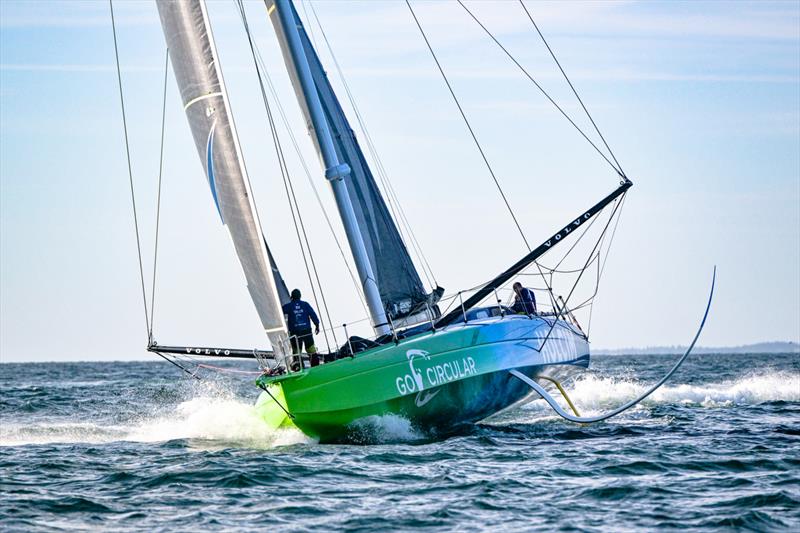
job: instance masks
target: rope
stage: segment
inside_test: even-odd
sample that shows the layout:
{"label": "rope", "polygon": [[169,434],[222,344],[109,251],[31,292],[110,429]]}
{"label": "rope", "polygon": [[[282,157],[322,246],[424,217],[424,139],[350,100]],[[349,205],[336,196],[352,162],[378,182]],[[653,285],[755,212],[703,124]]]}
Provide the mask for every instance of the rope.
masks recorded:
{"label": "rope", "polygon": [[[564,299],[563,308],[567,308],[567,305],[585,271],[588,267],[601,240],[598,240],[591,251],[585,265],[576,280],[566,298]],[[605,234],[618,209],[621,204],[621,201],[615,199],[615,206],[601,234],[601,236]],[[545,344],[548,340],[553,330],[554,325],[551,327],[541,346],[543,348]],[[556,316],[556,321],[561,318],[562,312],[560,308]],[[627,193],[623,193],[623,197]]]}
{"label": "rope", "polygon": [[156,288],[156,279],[158,250],[161,198],[165,137],[166,100],[167,94],[168,77],[169,55],[169,49],[167,49],[165,55],[164,85],[162,107],[162,113],[161,136],[159,164],[157,204],[156,211],[155,239],[154,248],[153,271],[150,312],[150,326],[148,339],[151,343],[153,338],[154,318],[154,307]]}
{"label": "rope", "polygon": [[[540,263],[537,264],[549,273],[564,274],[573,274],[578,273],[583,270],[579,268],[573,269],[558,269],[549,267]],[[522,272],[518,275],[523,276],[540,276],[543,274],[537,273]],[[597,254],[595,254],[595,261],[597,258]],[[546,290],[545,288],[541,290]]]}
{"label": "rope", "polygon": [[232,369],[211,365],[203,363],[198,363],[197,367],[213,370],[224,373],[248,374],[249,375],[261,375],[264,373],[261,371],[248,371],[244,370]]}
{"label": "rope", "polygon": [[[302,217],[296,199],[277,130],[269,103],[255,52],[255,47],[250,30],[242,0],[237,0],[243,25],[247,36],[258,78],[263,101],[267,112],[270,130],[278,158],[280,170],[290,209],[296,234],[315,304],[320,307],[311,273],[312,269],[318,285],[325,313],[329,323],[332,323],[327,304],[317,271],[311,248],[309,244]],[[311,269],[309,264],[303,244],[303,238],[308,249],[308,255],[311,262]],[[327,334],[324,330],[323,335],[329,352],[330,344]],[[301,227],[303,237],[301,239]]]}
{"label": "rope", "polygon": [[461,0],[458,0],[458,3],[511,60],[523,73],[556,108],[607,163],[612,167],[619,176],[625,178],[624,174],[599,148],[583,131],[573,120],[555,101],[521,64],[517,60],[463,3]]}
{"label": "rope", "polygon": [[409,0],[404,0],[433,58],[462,117],[493,180],[529,252],[531,248],[503,190],[500,184],[466,115],[439,61],[412,7]]}
{"label": "rope", "polygon": [[[404,227],[409,236],[409,241],[422,267],[423,273],[432,289],[438,286],[435,276],[407,218],[390,179],[387,173],[367,127],[364,121],[335,54],[313,4],[309,1],[312,13],[320,31],[351,105],[362,133],[366,141],[367,147],[374,160],[379,178],[385,190],[389,206],[395,219]],[[305,2],[302,3],[305,11]]]}
{"label": "rope", "polygon": [[203,380],[183,366],[175,361],[174,359],[170,358],[159,352],[154,352],[159,356],[168,362],[172,364],[180,369],[188,375],[197,380],[201,381]]}
{"label": "rope", "polygon": [[552,271],[550,272],[555,272],[566,259],[589,231],[596,221],[599,220],[599,217],[594,217],[589,223],[588,225],[581,225],[582,231],[580,235],[570,247],[567,251],[557,263],[553,269],[548,269]]}
{"label": "rope", "polygon": [[625,178],[625,174],[619,162],[610,147],[578,93],[554,53],[523,1],[519,0],[520,4],[555,62],[590,121],[595,130],[614,161],[621,176]]}
{"label": "rope", "polygon": [[[580,273],[573,287],[573,290],[580,280],[583,274],[592,263],[597,262],[599,267],[601,254],[597,249],[597,243],[596,243],[583,267],[579,269],[571,270],[560,270],[556,268],[551,268],[541,264],[537,261],[533,263],[538,270],[538,273],[520,273],[520,275],[529,276],[540,276],[545,284],[546,288],[537,288],[536,290],[547,291],[553,309],[559,311],[553,315],[560,318],[562,312],[560,306],[556,303],[552,285],[552,278],[554,273],[565,274],[569,274]],[[579,242],[589,231],[598,217],[595,217],[589,224],[583,225],[575,232],[581,232],[577,240]],[[443,314],[447,313],[453,305],[458,295],[441,298],[440,305],[444,305],[450,300]],[[608,226],[613,219],[616,206],[609,219],[605,228],[598,239],[598,243],[602,241],[607,232]],[[461,293],[468,293],[476,289],[485,285],[485,283],[481,283],[475,287],[461,291]],[[558,261],[559,266],[566,256],[574,249],[578,242],[572,244],[566,255]],[[497,289],[498,291],[511,290],[506,287],[511,280]],[[549,336],[556,324],[555,320],[548,334]],[[584,306],[586,301],[579,306],[572,309],[573,311]],[[541,270],[544,269],[550,271],[547,274]],[[617,207],[621,200],[617,200]]]}
{"label": "rope", "polygon": [[126,152],[127,164],[132,206],[137,248],[139,269],[146,327],[148,338],[151,332],[147,303],[143,266],[140,237],[136,204],[130,151],[124,99],[116,29],[113,6],[113,1],[109,0],[113,35],[116,66],[120,99]]}
{"label": "rope", "polygon": [[[625,202],[625,196],[623,196],[617,218],[614,225],[605,256],[602,262],[602,265],[599,265],[599,270],[596,290],[594,296],[596,296],[599,289],[600,278],[601,278],[604,272],[606,263],[614,240],[618,225],[621,218]],[[587,336],[590,332],[593,312],[593,305],[589,311],[589,318],[587,326]]]}
{"label": "rope", "polygon": [[[559,307],[556,301],[552,286],[553,284],[553,274],[558,272],[558,268],[566,258],[584,237],[599,218],[594,216],[587,226],[581,226],[581,234],[557,263],[555,268],[549,268],[540,264],[538,260],[534,262],[544,282],[547,287],[548,293],[553,309],[558,309]],[[542,271],[542,267],[549,271],[550,279],[547,278]],[[586,267],[580,270],[581,274]],[[600,234],[602,239],[604,234]]]}
{"label": "rope", "polygon": [[[558,274],[566,275],[567,274],[574,274],[579,273],[583,270],[582,268],[568,269],[554,269],[550,268],[545,265],[541,265],[544,269],[548,271],[545,275]],[[518,276],[541,276],[541,274],[533,272],[521,272]],[[590,264],[598,260],[599,258],[599,252],[592,257]]]}
{"label": "rope", "polygon": [[257,386],[263,390],[284,412],[290,419],[294,419],[296,417],[290,413],[273,395],[268,389],[268,387],[263,386],[261,383],[257,382]]}
{"label": "rope", "polygon": [[[606,225],[602,231],[587,261],[582,268],[578,270],[578,276],[566,300],[562,300],[562,307],[553,307],[558,310],[557,319],[568,312],[573,312],[583,308],[588,305],[590,309],[590,317],[593,301],[599,289],[600,275],[600,259],[602,247],[606,237],[608,226],[613,219],[617,209],[621,204],[621,200],[618,199]],[[595,260],[597,264],[598,273],[596,277],[595,286],[592,295],[578,305],[568,309],[567,302],[577,286],[583,274]],[[579,242],[588,232],[593,223],[600,218],[596,217],[584,230],[578,239]],[[558,263],[557,266],[561,264],[578,242],[576,242]],[[585,335],[588,340],[589,329],[588,326]],[[619,220],[617,217],[615,227]]]}

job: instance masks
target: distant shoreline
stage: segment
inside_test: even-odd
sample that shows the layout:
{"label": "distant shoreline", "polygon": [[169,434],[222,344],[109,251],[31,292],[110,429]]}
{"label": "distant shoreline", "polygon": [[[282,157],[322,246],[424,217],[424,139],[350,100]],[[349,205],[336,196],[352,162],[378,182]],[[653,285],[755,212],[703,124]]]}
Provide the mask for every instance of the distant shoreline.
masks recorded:
{"label": "distant shoreline", "polygon": [[[800,354],[800,343],[794,342],[775,341],[728,347],[696,347],[692,353],[717,354],[741,354],[745,353],[756,354]],[[660,354],[674,354],[686,352],[687,346],[656,346],[654,347],[649,347],[606,349],[593,349],[592,353],[596,355],[637,355]]]}

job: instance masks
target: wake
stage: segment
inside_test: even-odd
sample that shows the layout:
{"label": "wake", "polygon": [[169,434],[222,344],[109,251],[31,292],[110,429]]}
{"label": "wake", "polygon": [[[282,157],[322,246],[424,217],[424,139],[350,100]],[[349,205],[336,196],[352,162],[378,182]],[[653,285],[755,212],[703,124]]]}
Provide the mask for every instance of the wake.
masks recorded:
{"label": "wake", "polygon": [[[691,405],[707,408],[753,405],[776,401],[800,402],[800,374],[784,371],[774,371],[765,373],[758,373],[732,380],[721,381],[717,383],[664,385],[643,401],[641,406],[668,405]],[[582,415],[603,412],[620,405],[642,394],[651,384],[630,379],[586,375],[578,378],[566,388],[569,395]],[[536,401],[526,406],[526,410],[553,412],[543,401]],[[557,392],[553,395],[560,400],[560,396]]]}
{"label": "wake", "polygon": [[184,439],[194,439],[210,441],[214,444],[260,448],[267,448],[312,442],[298,430],[290,429],[274,430],[268,427],[258,415],[252,402],[236,398],[223,392],[205,391],[160,414],[148,414],[122,424],[107,424],[83,421],[57,421],[23,424],[5,422],[0,427],[0,446],[11,446],[68,443],[84,443],[99,444],[124,441],[146,443],[153,443]]}
{"label": "wake", "polygon": [[[120,423],[78,420],[27,421],[23,423],[5,420],[0,425],[0,446],[12,446],[81,443],[98,444],[117,442],[156,443],[177,440],[196,440],[205,446],[268,449],[296,444],[309,444],[314,442],[297,429],[271,429],[258,415],[251,400],[239,398],[229,391],[218,388],[205,387],[194,391],[192,397],[173,406],[150,405],[150,412]],[[664,385],[633,410],[660,405],[683,405],[710,408],[755,405],[777,401],[800,402],[800,372],[772,371],[714,383]],[[567,386],[567,391],[582,415],[590,415],[606,411],[638,396],[648,388],[650,384],[632,379],[583,375]],[[382,417],[368,417],[359,421],[353,428],[356,440],[368,443],[413,442],[425,437],[412,427],[409,421],[397,415],[387,415]],[[543,401],[535,401],[523,407],[524,411],[548,417],[556,416]]]}

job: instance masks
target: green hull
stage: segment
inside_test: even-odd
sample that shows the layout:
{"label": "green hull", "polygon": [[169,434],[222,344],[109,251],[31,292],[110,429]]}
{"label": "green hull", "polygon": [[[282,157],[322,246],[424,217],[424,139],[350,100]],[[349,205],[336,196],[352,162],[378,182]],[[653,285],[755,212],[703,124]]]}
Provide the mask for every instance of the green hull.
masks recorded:
{"label": "green hull", "polygon": [[[413,427],[430,435],[446,434],[461,426],[481,420],[530,397],[530,388],[507,372],[514,367],[534,379],[541,376],[559,377],[569,370],[588,366],[589,352],[586,340],[565,323],[559,322],[542,350],[542,344],[552,324],[542,319],[513,316],[483,320],[452,326],[434,333],[427,333],[360,353],[355,356],[296,373],[272,378],[263,376],[258,380],[293,416],[291,422],[306,434],[323,442],[347,440],[359,432],[358,421],[374,416],[397,415],[409,420]],[[263,392],[256,406],[267,424],[274,427],[291,423],[283,411],[270,396]]]}

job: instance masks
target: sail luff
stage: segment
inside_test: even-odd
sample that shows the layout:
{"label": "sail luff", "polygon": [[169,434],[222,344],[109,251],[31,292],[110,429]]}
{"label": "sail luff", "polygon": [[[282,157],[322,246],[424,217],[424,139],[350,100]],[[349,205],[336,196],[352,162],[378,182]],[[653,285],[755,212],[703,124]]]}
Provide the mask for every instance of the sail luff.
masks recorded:
{"label": "sail luff", "polygon": [[264,329],[274,349],[279,353],[286,347],[287,331],[281,306],[274,265],[264,238],[234,124],[204,0],[157,1],[159,14],[185,111],[216,207],[223,223],[228,229],[245,276],[248,289]]}
{"label": "sail luff", "polygon": [[380,294],[373,268],[348,190],[349,186],[346,180],[352,170],[346,161],[341,160],[335,146],[329,120],[325,113],[311,70],[306,52],[296,22],[296,14],[290,0],[277,0],[273,7],[269,8],[269,13],[276,15],[274,19],[283,36],[282,43],[287,66],[294,72],[295,87],[299,101],[303,104],[311,124],[311,130],[316,140],[326,177],[331,185],[339,212],[360,278],[372,325],[377,334],[389,333],[389,324]]}
{"label": "sail luff", "polygon": [[[324,168],[329,167],[325,163],[325,146],[320,139],[325,135],[317,130],[309,100],[318,100],[324,116],[324,128],[330,131],[336,156],[339,162],[348,164],[350,171],[344,178],[350,205],[352,205],[358,230],[362,236],[367,258],[386,314],[396,320],[424,307],[435,300],[427,295],[419,275],[378,187],[348,120],[329,81],[315,49],[308,36],[290,0],[265,0],[297,98]],[[290,33],[299,40],[301,60],[307,64],[311,81],[309,89],[305,87],[295,56],[299,53],[293,50],[289,38]],[[349,215],[341,212],[341,204],[337,201],[343,220]]]}

